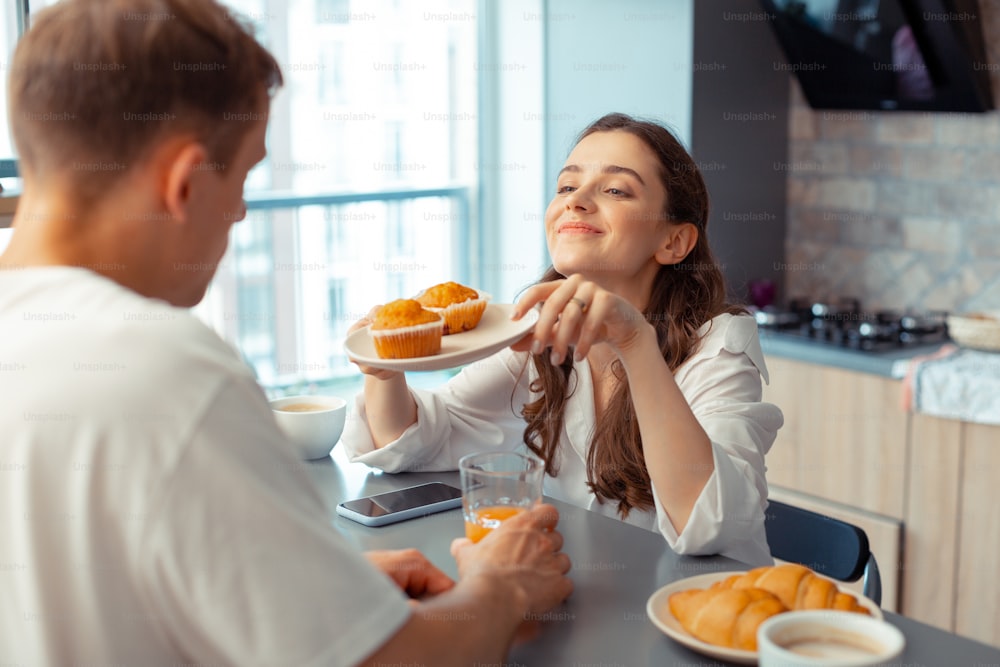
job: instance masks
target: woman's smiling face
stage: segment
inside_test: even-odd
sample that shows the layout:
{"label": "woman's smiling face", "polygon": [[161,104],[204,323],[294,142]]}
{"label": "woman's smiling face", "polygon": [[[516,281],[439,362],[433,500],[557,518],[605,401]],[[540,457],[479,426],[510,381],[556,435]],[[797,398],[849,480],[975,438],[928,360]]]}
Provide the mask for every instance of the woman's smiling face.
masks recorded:
{"label": "woman's smiling face", "polygon": [[579,274],[614,291],[616,286],[639,283],[650,286],[661,265],[654,256],[668,237],[670,225],[665,217],[667,195],[660,176],[661,167],[653,151],[638,137],[628,132],[613,130],[592,133],[581,140],[569,155],[559,175],[555,195],[548,206],[545,219],[548,249],[555,269],[564,275]]}

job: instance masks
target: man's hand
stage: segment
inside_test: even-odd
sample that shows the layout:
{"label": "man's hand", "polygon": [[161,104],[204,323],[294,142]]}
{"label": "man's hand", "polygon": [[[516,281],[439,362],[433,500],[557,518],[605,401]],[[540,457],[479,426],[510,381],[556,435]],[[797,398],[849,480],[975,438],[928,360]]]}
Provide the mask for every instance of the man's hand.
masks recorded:
{"label": "man's hand", "polygon": [[437,665],[462,665],[503,662],[512,642],[526,641],[539,631],[539,617],[563,601],[572,592],[572,583],[566,575],[570,567],[569,558],[560,551],[564,539],[555,529],[558,519],[557,509],[548,505],[539,506],[509,519],[478,543],[462,538],[452,542],[451,550],[458,563],[461,576],[456,585],[415,550],[399,552],[375,552],[369,556],[376,565],[388,573],[411,595],[443,593],[420,602],[412,601],[414,610],[406,624],[362,664],[368,665],[407,662]]}
{"label": "man's hand", "polygon": [[479,576],[501,579],[524,604],[525,613],[537,614],[544,613],[563,601],[572,592],[573,582],[566,576],[571,566],[569,557],[562,551],[563,537],[555,528],[558,521],[558,511],[550,505],[544,504],[506,520],[477,544],[465,538],[456,539],[451,546],[451,552],[458,562],[461,579]]}
{"label": "man's hand", "polygon": [[370,551],[364,554],[371,563],[394,580],[394,582],[412,598],[417,599],[429,596],[434,596],[451,589],[456,584],[449,576],[435,566],[419,551],[415,549]]}

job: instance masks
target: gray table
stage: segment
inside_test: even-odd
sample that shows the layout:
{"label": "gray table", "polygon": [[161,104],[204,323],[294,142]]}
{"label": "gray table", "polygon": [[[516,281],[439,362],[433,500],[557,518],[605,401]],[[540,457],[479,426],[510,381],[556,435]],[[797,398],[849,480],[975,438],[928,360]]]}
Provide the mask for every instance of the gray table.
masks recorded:
{"label": "gray table", "polygon": [[[652,592],[673,581],[706,572],[748,569],[743,563],[721,557],[681,557],[672,552],[659,535],[565,503],[549,500],[561,513],[559,528],[565,538],[564,549],[573,560],[574,593],[565,604],[551,613],[539,638],[513,649],[505,665],[542,666],[605,667],[714,665],[720,663],[685,648],[660,632],[646,617],[645,605]],[[458,486],[457,473],[410,473],[399,475],[384,474],[362,465],[348,463],[338,445],[332,458],[304,465],[322,492],[335,526],[362,549],[420,548],[439,568],[455,577],[456,566],[448,551],[451,540],[464,534],[460,509],[378,528],[365,527],[335,515],[335,505],[343,500],[431,481],[441,481]],[[894,665],[914,666],[1000,665],[1000,650],[888,612],[884,616],[904,632],[907,642],[906,652]]]}

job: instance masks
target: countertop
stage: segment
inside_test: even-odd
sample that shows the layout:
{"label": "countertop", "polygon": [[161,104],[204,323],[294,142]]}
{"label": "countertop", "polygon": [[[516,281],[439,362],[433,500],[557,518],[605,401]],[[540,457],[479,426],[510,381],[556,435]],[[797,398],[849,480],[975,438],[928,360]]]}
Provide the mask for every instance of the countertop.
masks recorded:
{"label": "countertop", "polygon": [[925,345],[918,345],[881,352],[872,352],[848,348],[808,339],[795,335],[763,328],[759,330],[762,349],[766,355],[785,358],[792,360],[878,375],[886,378],[901,379],[905,374],[907,362],[914,357],[931,354],[940,348],[944,343],[936,343]]}

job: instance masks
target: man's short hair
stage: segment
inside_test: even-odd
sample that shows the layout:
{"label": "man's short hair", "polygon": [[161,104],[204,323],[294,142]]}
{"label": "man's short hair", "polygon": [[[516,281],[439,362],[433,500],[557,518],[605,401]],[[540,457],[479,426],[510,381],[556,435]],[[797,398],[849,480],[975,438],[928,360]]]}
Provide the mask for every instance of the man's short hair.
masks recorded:
{"label": "man's short hair", "polygon": [[12,61],[9,88],[11,128],[24,173],[35,176],[57,173],[69,181],[76,197],[84,202],[104,192],[155,145],[168,136],[188,134],[206,146],[212,166],[225,171],[254,120],[259,120],[267,98],[283,81],[276,59],[256,41],[249,26],[214,0],[65,0],[39,13],[17,47]]}

